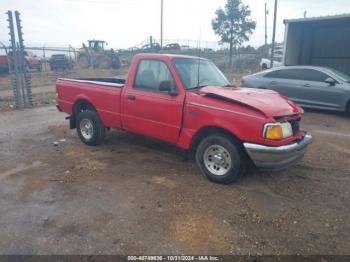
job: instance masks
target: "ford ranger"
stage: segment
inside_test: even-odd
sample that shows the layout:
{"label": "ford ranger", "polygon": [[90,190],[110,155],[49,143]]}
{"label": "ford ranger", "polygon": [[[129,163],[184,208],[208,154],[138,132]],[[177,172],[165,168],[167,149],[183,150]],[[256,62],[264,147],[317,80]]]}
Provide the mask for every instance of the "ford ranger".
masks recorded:
{"label": "ford ranger", "polygon": [[113,129],[123,130],[155,138],[176,145],[185,152],[193,153],[200,171],[211,181],[224,184],[235,182],[243,174],[246,164],[251,163],[262,169],[282,169],[290,167],[297,163],[303,156],[312,139],[310,134],[300,129],[299,125],[303,110],[283,95],[271,90],[249,89],[234,87],[211,61],[202,58],[177,55],[149,54],[139,54],[134,57],[126,80],[116,78],[58,79],[56,85],[58,110],[67,113],[71,128],[76,128],[79,137],[83,143],[93,146],[101,143],[105,139],[106,130]]}

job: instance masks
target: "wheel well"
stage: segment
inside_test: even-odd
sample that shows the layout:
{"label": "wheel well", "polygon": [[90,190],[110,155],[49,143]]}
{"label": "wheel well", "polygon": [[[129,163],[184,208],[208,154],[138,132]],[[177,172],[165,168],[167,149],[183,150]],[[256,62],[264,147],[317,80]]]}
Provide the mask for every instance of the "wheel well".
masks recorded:
{"label": "wheel well", "polygon": [[96,111],[96,109],[89,101],[82,99],[80,99],[74,103],[73,108],[72,114],[70,117],[70,128],[72,129],[76,128],[76,117],[78,113],[84,110],[91,110]]}
{"label": "wheel well", "polygon": [[349,99],[346,105],[345,111],[346,110],[345,112],[349,114],[350,114],[350,99]]}
{"label": "wheel well", "polygon": [[74,105],[73,106],[73,114],[75,115],[79,112],[83,110],[91,110],[96,111],[95,107],[88,101],[83,99],[76,101]]}
{"label": "wheel well", "polygon": [[207,126],[209,127],[205,127],[199,130],[192,140],[191,146],[191,150],[194,151],[196,150],[200,142],[206,137],[213,134],[224,134],[231,138],[235,141],[239,142],[241,145],[241,141],[233,134],[227,130],[223,128],[214,126]]}

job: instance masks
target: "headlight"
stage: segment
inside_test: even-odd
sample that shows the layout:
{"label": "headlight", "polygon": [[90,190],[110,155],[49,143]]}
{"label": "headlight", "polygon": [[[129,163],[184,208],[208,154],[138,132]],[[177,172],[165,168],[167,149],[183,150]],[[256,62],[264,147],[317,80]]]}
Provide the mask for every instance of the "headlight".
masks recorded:
{"label": "headlight", "polygon": [[289,122],[285,122],[283,123],[271,123],[265,124],[264,129],[264,138],[269,139],[276,140],[286,138],[292,136],[293,134],[292,128],[290,123]]}

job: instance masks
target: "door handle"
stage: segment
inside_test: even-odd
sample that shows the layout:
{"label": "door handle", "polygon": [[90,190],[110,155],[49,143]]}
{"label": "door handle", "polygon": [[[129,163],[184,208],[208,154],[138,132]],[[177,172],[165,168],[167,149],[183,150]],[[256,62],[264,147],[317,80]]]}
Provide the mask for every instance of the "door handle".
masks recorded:
{"label": "door handle", "polygon": [[134,101],[135,99],[136,101],[136,96],[130,95],[127,96],[128,100]]}
{"label": "door handle", "polygon": [[304,84],[304,87],[311,87],[311,85],[309,84]]}

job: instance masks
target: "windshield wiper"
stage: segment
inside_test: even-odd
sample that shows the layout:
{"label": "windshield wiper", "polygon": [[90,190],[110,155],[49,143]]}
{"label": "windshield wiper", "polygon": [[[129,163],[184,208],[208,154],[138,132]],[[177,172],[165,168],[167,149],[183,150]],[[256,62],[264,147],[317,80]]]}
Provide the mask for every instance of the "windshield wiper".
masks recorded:
{"label": "windshield wiper", "polygon": [[205,87],[209,85],[199,85],[201,86],[197,86],[189,88],[187,89],[190,90],[199,89]]}

